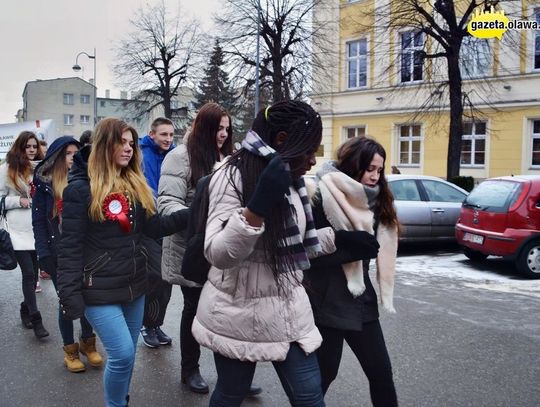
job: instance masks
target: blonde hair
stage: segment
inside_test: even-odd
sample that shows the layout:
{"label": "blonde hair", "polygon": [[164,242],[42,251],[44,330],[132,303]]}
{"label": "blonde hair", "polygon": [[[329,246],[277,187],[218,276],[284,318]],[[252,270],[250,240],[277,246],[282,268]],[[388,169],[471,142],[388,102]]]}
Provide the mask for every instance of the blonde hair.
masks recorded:
{"label": "blonde hair", "polygon": [[[66,163],[65,154],[69,145],[77,145],[74,143],[70,143],[65,145],[60,153],[56,158],[54,163],[50,171],[51,177],[51,184],[53,191],[54,198],[55,202],[62,198],[63,191],[67,185],[67,176],[69,169],[68,165]],[[58,216],[57,205],[53,205],[53,217]]]}
{"label": "blonde hair", "polygon": [[[102,222],[106,220],[102,210],[102,205],[107,195],[113,192],[127,193],[132,206],[138,201],[146,211],[147,218],[156,213],[154,198],[141,169],[141,154],[138,144],[138,135],[135,129],[120,119],[112,118],[107,118],[102,120],[97,124],[93,137],[92,149],[88,161],[88,175],[90,180],[91,200],[89,211],[89,215],[92,220]],[[122,146],[122,134],[127,131],[131,132],[133,139],[133,156],[126,167],[118,168],[114,159],[115,151]]]}

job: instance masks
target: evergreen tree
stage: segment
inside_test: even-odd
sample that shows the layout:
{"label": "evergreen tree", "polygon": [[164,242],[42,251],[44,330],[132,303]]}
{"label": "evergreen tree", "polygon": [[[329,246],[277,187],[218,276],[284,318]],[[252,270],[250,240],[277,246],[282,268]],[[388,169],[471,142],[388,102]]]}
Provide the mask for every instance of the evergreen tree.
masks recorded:
{"label": "evergreen tree", "polygon": [[221,68],[224,64],[224,54],[218,40],[216,40],[212,54],[208,66],[204,71],[204,77],[199,84],[195,93],[196,103],[195,103],[197,110],[204,104],[210,102],[214,102],[219,104],[227,110],[231,114],[236,113],[236,95],[229,82],[228,73]]}

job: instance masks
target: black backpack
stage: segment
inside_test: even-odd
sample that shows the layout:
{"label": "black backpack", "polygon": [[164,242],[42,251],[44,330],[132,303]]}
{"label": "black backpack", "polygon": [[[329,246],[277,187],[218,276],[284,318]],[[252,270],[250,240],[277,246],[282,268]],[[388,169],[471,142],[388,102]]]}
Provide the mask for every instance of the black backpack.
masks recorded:
{"label": "black backpack", "polygon": [[183,259],[181,273],[186,279],[197,283],[203,285],[207,279],[210,266],[204,255],[204,247],[206,223],[208,215],[209,199],[209,185],[211,178],[211,174],[198,180],[193,200],[190,206],[190,216],[186,233],[186,248]]}

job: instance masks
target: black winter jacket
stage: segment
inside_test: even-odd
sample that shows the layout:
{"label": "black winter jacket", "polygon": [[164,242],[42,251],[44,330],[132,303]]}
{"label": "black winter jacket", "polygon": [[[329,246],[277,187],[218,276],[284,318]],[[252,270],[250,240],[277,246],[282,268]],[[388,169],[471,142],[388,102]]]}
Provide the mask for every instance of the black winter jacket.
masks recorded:
{"label": "black winter jacket", "polygon": [[[330,255],[311,260],[312,267],[304,272],[304,284],[311,303],[316,325],[346,330],[361,331],[364,323],[377,320],[379,316],[376,293],[370,279],[368,271],[369,261],[364,260],[364,278],[366,289],[361,296],[354,298],[347,288],[347,281],[341,264],[352,262],[348,252],[338,247],[335,253]],[[314,199],[315,205],[312,209],[315,225],[317,229],[331,226],[324,213],[321,199]]]}
{"label": "black winter jacket", "polygon": [[87,173],[87,161],[90,148],[84,147],[75,157],[68,184],[63,195],[63,213],[62,234],[59,245],[58,262],[58,284],[60,301],[65,319],[76,319],[83,316],[85,305],[94,305],[130,302],[144,294],[147,289],[147,276],[149,265],[148,251],[144,243],[144,236],[156,239],[182,230],[187,226],[188,210],[180,210],[168,216],[154,215],[147,219],[145,210],[138,202],[131,206],[128,216],[133,225],[129,233],[123,232],[118,222],[114,221],[95,222],[90,219],[88,213],[91,200],[89,179]]}
{"label": "black winter jacket", "polygon": [[50,171],[54,163],[61,151],[66,145],[73,144],[79,146],[79,142],[70,136],[64,136],[55,140],[50,146],[44,159],[39,163],[34,172],[33,183],[35,187],[35,191],[32,201],[32,221],[37,255],[40,260],[51,256],[56,257],[57,253],[56,249],[56,245],[59,239],[59,216],[53,217],[53,209],[56,204],[52,187]]}

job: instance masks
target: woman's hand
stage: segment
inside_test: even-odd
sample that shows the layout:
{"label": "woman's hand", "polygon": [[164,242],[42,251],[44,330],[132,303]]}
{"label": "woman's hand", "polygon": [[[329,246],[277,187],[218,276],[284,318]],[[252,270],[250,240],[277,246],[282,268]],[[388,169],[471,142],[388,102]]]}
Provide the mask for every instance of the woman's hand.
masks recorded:
{"label": "woman's hand", "polygon": [[30,208],[31,206],[31,200],[28,198],[20,197],[20,206],[23,208]]}
{"label": "woman's hand", "polygon": [[269,163],[259,176],[254,193],[247,205],[250,212],[243,212],[249,222],[249,216],[253,214],[261,218],[265,218],[269,216],[273,207],[283,201],[284,197],[292,183],[292,179],[290,173],[286,168],[284,163],[280,156],[275,156]]}

